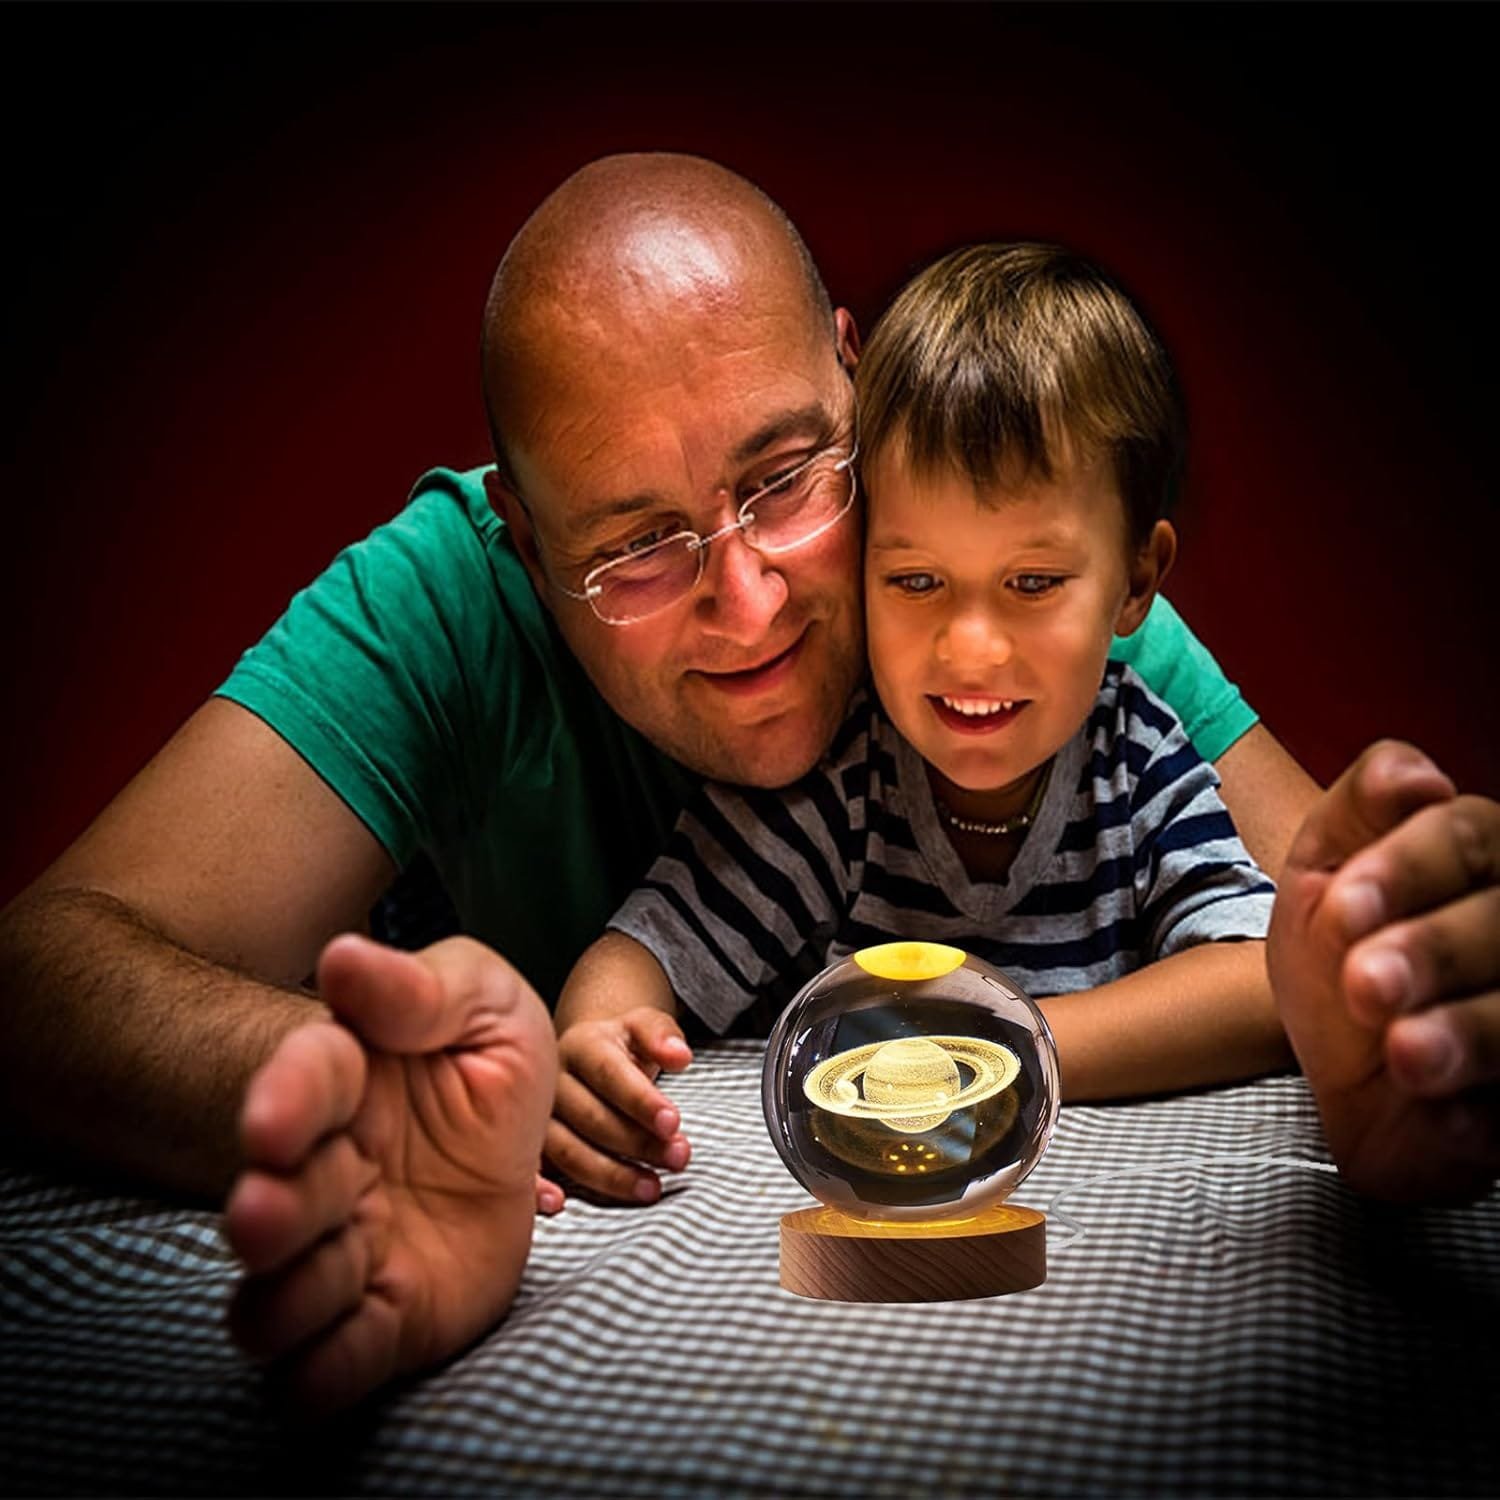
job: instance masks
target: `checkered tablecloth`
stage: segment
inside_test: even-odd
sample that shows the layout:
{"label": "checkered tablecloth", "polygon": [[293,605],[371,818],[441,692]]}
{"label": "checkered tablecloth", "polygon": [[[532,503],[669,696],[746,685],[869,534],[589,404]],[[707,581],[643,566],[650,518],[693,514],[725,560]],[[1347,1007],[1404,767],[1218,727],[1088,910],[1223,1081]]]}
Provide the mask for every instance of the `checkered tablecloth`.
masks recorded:
{"label": "checkered tablecloth", "polygon": [[457,1362],[310,1439],[278,1425],[222,1329],[234,1269],[212,1216],[7,1171],[0,1179],[0,1488],[11,1493],[272,1493],[910,1496],[915,1495],[1494,1494],[1500,1491],[1500,1194],[1464,1210],[1401,1212],[1357,1201],[1329,1169],[1308,1092],[1295,1077],[1131,1106],[1065,1108],[1049,1152],[1016,1198],[1053,1212],[1046,1285],[1011,1297],[951,1304],[849,1305],[799,1300],[777,1286],[778,1216],[808,1202],[771,1147],[760,1112],[758,1046],[726,1042],[670,1082],[696,1153],[679,1189],[651,1209],[607,1209],[576,1201],[539,1229],[520,1298],[504,1325]]}

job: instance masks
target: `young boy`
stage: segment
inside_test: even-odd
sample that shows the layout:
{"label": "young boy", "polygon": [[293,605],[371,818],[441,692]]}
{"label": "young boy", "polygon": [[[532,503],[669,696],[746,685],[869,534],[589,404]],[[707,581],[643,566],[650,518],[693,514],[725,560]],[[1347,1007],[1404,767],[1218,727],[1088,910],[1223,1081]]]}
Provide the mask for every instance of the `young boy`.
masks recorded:
{"label": "young boy", "polygon": [[[1253,1075],[1291,1062],[1266,979],[1263,945],[1274,889],[1248,856],[1217,793],[1217,779],[1170,710],[1129,667],[1107,660],[1112,637],[1138,628],[1176,554],[1167,515],[1182,457],[1182,414],[1167,356],[1134,307],[1098,268],[1053,247],[1021,244],[971,247],[938,261],[903,290],[872,336],[855,377],[867,512],[865,594],[872,689],[860,692],[825,761],[799,783],[776,792],[708,785],[680,819],[669,846],[570,976],[556,1012],[557,1027],[646,1004],[673,1014],[679,1005],[721,1033],[755,1010],[762,1023],[829,960],[878,942],[909,937],[951,943],[1001,966],[1041,1002],[1056,1038],[1066,1099],[1151,1093]],[[602,1124],[596,1139],[608,1147],[620,1134]]]}

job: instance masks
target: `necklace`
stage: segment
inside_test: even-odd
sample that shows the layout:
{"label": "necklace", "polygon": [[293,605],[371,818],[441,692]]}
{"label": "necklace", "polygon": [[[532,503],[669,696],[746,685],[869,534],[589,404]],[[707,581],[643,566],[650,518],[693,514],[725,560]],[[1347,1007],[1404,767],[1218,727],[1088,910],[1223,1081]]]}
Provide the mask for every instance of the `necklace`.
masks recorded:
{"label": "necklace", "polygon": [[996,837],[1023,830],[1031,825],[1038,813],[1049,782],[1052,768],[1049,762],[1024,810],[998,822],[989,822],[965,818],[957,814],[934,794],[934,804],[941,818],[951,827],[960,832],[990,837]]}

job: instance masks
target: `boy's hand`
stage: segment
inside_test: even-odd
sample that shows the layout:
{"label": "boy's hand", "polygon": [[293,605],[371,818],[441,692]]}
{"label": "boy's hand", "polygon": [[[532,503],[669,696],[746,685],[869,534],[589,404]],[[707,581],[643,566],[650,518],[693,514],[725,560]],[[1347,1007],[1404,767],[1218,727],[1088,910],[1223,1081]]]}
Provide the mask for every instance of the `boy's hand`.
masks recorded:
{"label": "boy's hand", "polygon": [[1386,742],[1369,748],[1318,802],[1293,843],[1279,887],[1268,943],[1268,964],[1281,1018],[1318,1101],[1330,1147],[1343,1175],[1361,1192],[1393,1200],[1456,1200],[1483,1194],[1500,1173],[1500,805],[1486,798],[1456,796],[1453,785],[1428,758],[1409,745]]}
{"label": "boy's hand", "polygon": [[652,1006],[642,1006],[610,1018],[577,1020],[563,1031],[558,1042],[560,1069],[553,1116],[547,1131],[544,1152],[547,1160],[576,1184],[607,1199],[638,1203],[654,1203],[661,1195],[660,1179],[651,1167],[680,1172],[690,1159],[690,1144],[680,1132],[680,1113],[653,1082],[661,1071],[680,1071],[692,1061],[692,1053],[675,1019]]}

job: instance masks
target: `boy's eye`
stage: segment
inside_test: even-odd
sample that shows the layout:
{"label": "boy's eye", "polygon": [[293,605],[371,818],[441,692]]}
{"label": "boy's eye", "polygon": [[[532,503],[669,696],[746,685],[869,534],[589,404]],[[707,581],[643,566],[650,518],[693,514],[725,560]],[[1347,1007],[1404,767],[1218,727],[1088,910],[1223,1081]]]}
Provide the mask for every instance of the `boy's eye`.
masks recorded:
{"label": "boy's eye", "polygon": [[1018,593],[1026,597],[1041,597],[1053,591],[1065,581],[1063,576],[1029,573],[1016,576],[1009,581],[1009,586]]}
{"label": "boy's eye", "polygon": [[889,576],[887,583],[902,593],[913,596],[919,596],[929,594],[939,586],[939,581],[929,572],[909,572]]}

